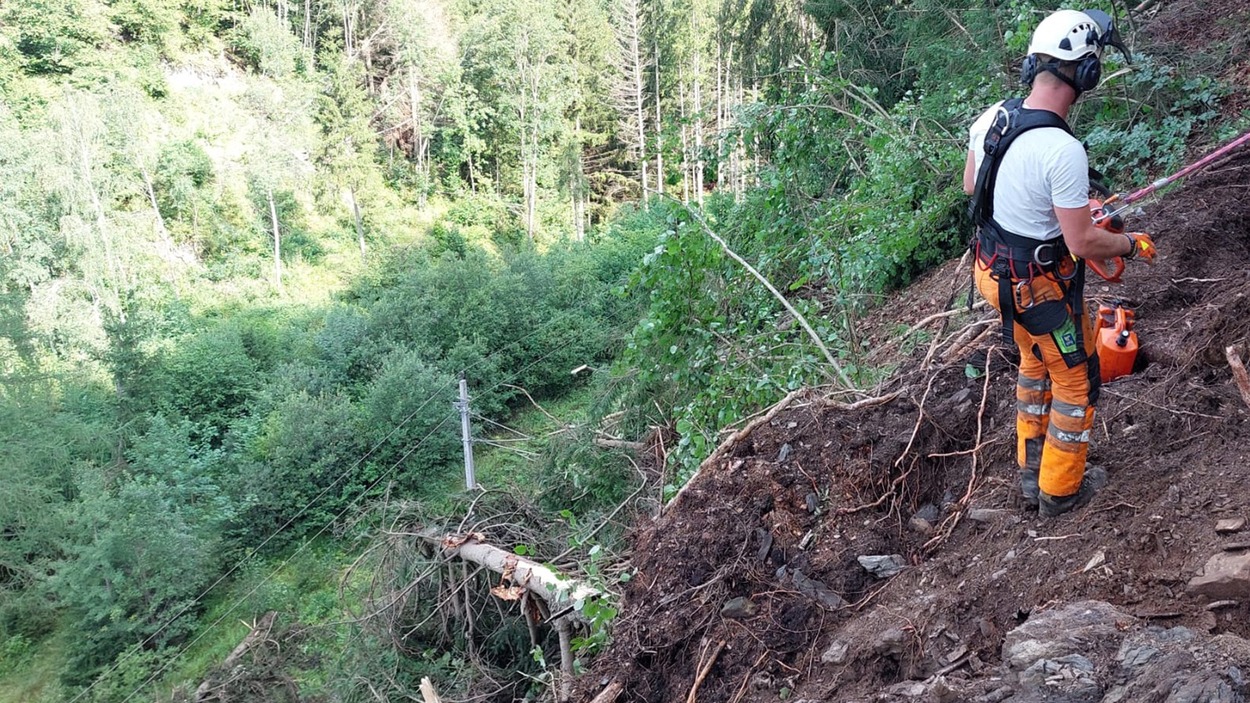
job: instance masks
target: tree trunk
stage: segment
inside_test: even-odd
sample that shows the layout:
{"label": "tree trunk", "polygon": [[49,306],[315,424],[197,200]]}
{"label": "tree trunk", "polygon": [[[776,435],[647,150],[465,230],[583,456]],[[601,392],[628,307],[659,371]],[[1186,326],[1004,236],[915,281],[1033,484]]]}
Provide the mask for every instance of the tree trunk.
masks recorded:
{"label": "tree trunk", "polygon": [[156,219],[157,229],[158,233],[167,245],[172,249],[172,242],[170,239],[169,233],[160,210],[154,191],[153,181],[147,168],[141,166],[141,172],[153,211]]}
{"label": "tree trunk", "polygon": [[280,241],[280,233],[279,222],[276,210],[276,204],[272,188],[268,188],[266,192],[270,210],[273,238],[274,272],[275,286],[280,293],[282,290],[282,271]]}
{"label": "tree trunk", "polygon": [[724,181],[724,129],[726,109],[726,104],[724,92],[724,82],[728,80],[729,70],[729,62],[732,58],[732,45],[729,50],[731,55],[726,59],[720,39],[718,35],[717,46],[716,101],[716,127],[717,157],[716,180],[717,187],[723,187]]}
{"label": "tree trunk", "polygon": [[[523,589],[547,602],[552,613],[571,606],[576,602],[596,598],[601,595],[597,589],[558,574],[550,568],[500,548],[478,541],[473,535],[441,535],[431,531],[424,531],[419,535],[422,540],[440,550],[443,555],[470,561],[499,574],[510,573],[510,586]],[[580,620],[580,614],[570,613],[568,617]]]}
{"label": "tree trunk", "polygon": [[702,209],[704,202],[704,174],[703,151],[704,145],[701,82],[701,56],[696,52],[694,60],[693,107],[693,120],[695,159],[694,185],[697,205]]}
{"label": "tree trunk", "polygon": [[681,131],[681,150],[682,154],[681,165],[683,189],[682,202],[688,204],[690,200],[690,192],[692,177],[690,166],[689,128],[687,122],[687,112],[684,71],[679,78],[679,100]]}
{"label": "tree trunk", "polygon": [[[254,624],[250,632],[215,670],[222,672],[231,672],[245,653],[258,643],[268,638],[273,626],[277,611],[270,611]],[[193,700],[197,703],[206,700],[214,691],[213,678],[206,678],[195,691]]]}
{"label": "tree trunk", "polygon": [[303,45],[306,51],[312,51],[312,34],[311,30],[312,24],[311,18],[312,12],[312,0],[305,0],[304,5]]}
{"label": "tree trunk", "polygon": [[366,244],[361,212],[356,195],[356,188],[353,186],[349,188],[349,196],[354,216],[355,226],[358,238],[359,247],[362,261],[366,259]]}
{"label": "tree trunk", "polygon": [[574,132],[576,136],[575,144],[576,154],[576,163],[572,187],[574,230],[575,241],[584,241],[586,228],[585,215],[585,193],[586,189],[584,160],[582,146],[581,118],[579,113],[575,118]]}
{"label": "tree trunk", "polygon": [[423,677],[420,683],[420,691],[422,695],[423,703],[443,703],[433,684],[428,677]]}
{"label": "tree trunk", "polygon": [[660,51],[657,40],[654,44],[654,95],[655,109],[654,132],[656,159],[656,172],[655,177],[657,194],[663,195],[665,178],[663,160],[663,149],[661,109],[660,72]]}
{"label": "tree trunk", "polygon": [[632,136],[637,153],[642,202],[649,202],[648,160],[646,155],[644,86],[642,56],[640,47],[641,21],[639,0],[622,0],[622,19],[625,34],[623,42],[626,53],[625,57],[627,77],[629,84],[628,108],[631,112]]}

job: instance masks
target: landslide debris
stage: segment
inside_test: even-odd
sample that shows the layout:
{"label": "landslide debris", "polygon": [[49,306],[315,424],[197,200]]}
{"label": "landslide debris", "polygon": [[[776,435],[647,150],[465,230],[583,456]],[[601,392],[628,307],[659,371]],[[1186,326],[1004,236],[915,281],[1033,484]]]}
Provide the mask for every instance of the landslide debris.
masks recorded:
{"label": "landslide debris", "polygon": [[[1157,266],[1132,265],[1124,285],[1089,284],[1090,304],[1120,298],[1136,309],[1143,350],[1136,374],[1103,386],[1090,459],[1108,470],[1111,482],[1088,507],[1072,515],[1045,521],[1016,501],[1014,459],[1014,367],[983,311],[944,318],[934,343],[897,353],[901,371],[879,391],[886,401],[852,410],[827,402],[817,390],[796,398],[706,467],[662,517],[635,528],[631,578],[611,645],[577,685],[575,700],[589,701],[611,681],[623,684],[619,701],[709,701],[946,701],[1235,702],[1250,699],[1250,588],[1250,410],[1231,378],[1228,349],[1250,358],[1250,202],[1244,196],[1250,174],[1250,153],[1243,151],[1201,173],[1130,221],[1130,227],[1153,233],[1163,255]],[[903,295],[933,303],[902,323],[942,311],[965,276],[934,277]],[[1189,31],[1197,4],[1177,1],[1162,10],[1158,33]],[[1221,2],[1223,16],[1250,19],[1247,3]],[[1216,34],[1210,41],[1234,42],[1240,34]]]}

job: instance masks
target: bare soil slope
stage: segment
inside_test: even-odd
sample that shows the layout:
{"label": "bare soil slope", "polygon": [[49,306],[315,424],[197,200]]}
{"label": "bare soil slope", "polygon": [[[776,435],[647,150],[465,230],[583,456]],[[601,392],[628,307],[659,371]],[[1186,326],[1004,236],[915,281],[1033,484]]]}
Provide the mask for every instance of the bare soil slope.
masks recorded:
{"label": "bare soil slope", "polygon": [[[1045,521],[1016,502],[1013,435],[1015,371],[994,330],[984,313],[948,318],[935,344],[920,344],[900,359],[901,373],[881,391],[888,401],[853,410],[824,401],[816,391],[795,399],[706,468],[662,518],[636,529],[634,567],[612,646],[578,683],[578,700],[591,700],[609,680],[623,683],[622,701],[704,701],[1031,700],[1002,684],[1006,635],[1021,624],[1076,601],[1102,601],[1129,616],[1116,626],[1126,634],[1194,637],[1186,647],[1220,677],[1221,697],[1159,698],[1136,694],[1116,700],[1244,700],[1250,661],[1250,597],[1215,605],[1185,588],[1214,553],[1250,540],[1250,529],[1217,535],[1217,520],[1250,516],[1250,409],[1234,385],[1225,349],[1250,338],[1250,156],[1248,149],[1196,176],[1129,222],[1132,228],[1154,233],[1162,255],[1158,266],[1131,265],[1124,285],[1089,284],[1090,302],[1121,297],[1136,308],[1143,352],[1139,373],[1103,387],[1090,460],[1109,469],[1110,485],[1075,515]],[[1169,2],[1146,31],[1154,41],[1245,42],[1250,2]],[[940,312],[953,284],[940,278],[906,294]],[[868,572],[857,557],[900,555],[905,569],[884,579]],[[1098,671],[1123,671],[1125,653],[1090,651]],[[967,366],[984,367],[988,356],[989,376],[970,377]]]}

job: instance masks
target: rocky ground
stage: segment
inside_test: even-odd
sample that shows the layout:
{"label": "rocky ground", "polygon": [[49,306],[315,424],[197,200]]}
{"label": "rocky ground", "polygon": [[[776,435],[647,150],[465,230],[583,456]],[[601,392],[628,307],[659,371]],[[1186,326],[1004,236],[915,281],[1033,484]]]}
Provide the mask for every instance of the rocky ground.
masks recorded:
{"label": "rocky ground", "polygon": [[[1250,409],[1233,382],[1226,348],[1250,359],[1250,205],[1244,197],[1250,173],[1250,149],[1194,177],[1129,223],[1154,235],[1163,255],[1157,266],[1132,265],[1123,286],[1090,283],[1091,302],[1123,299],[1136,310],[1143,349],[1136,374],[1103,387],[1090,459],[1110,472],[1110,483],[1087,508],[1068,516],[1045,521],[1016,501],[1014,460],[1014,369],[982,310],[940,318],[889,349],[901,371],[879,390],[880,402],[850,408],[812,391],[793,398],[709,464],[662,517],[635,530],[632,578],[610,648],[578,683],[577,700],[589,701],[614,680],[624,685],[620,701],[841,701],[1230,703],[1250,699]],[[1157,41],[1189,36],[1199,16],[1218,19],[1201,41],[1242,41],[1250,2],[1181,2],[1166,3],[1146,32]],[[968,279],[952,264],[904,294],[905,317],[879,326],[880,346],[929,314],[943,311]]]}

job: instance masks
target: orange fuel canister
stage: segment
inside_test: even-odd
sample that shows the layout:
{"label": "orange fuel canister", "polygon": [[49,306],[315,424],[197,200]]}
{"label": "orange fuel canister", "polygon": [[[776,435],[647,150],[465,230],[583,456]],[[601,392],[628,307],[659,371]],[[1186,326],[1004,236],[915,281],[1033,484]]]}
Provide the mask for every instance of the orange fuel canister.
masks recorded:
{"label": "orange fuel canister", "polygon": [[1139,347],[1137,335],[1133,329],[1133,312],[1117,303],[1113,306],[1099,306],[1099,326],[1097,344],[1102,382],[1108,382],[1132,373]]}

